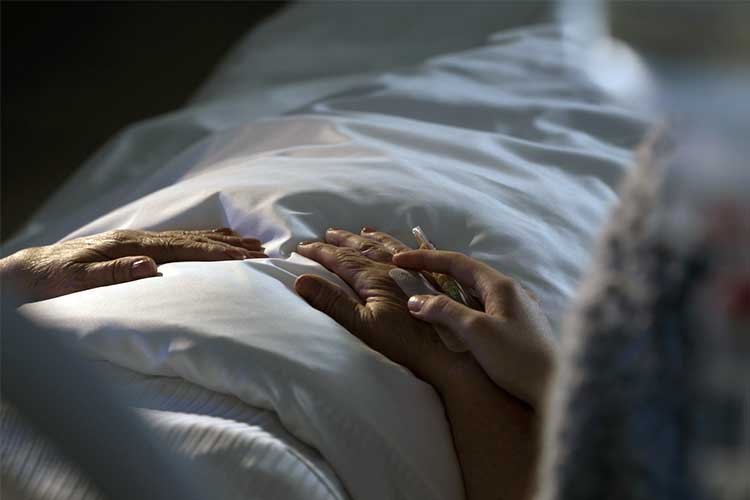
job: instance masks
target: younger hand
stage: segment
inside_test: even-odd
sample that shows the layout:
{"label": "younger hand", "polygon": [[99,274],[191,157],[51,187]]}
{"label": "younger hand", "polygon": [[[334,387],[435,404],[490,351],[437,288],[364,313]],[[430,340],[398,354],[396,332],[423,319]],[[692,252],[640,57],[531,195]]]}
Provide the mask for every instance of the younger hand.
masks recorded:
{"label": "younger hand", "polygon": [[43,300],[91,288],[125,282],[158,275],[157,264],[178,261],[211,261],[266,257],[258,240],[251,238],[242,238],[229,228],[210,230],[182,231],[164,231],[158,232],[131,230],[117,230],[42,247],[24,249],[0,261],[0,273],[4,289],[8,284],[17,302],[22,302]]}
{"label": "younger hand", "polygon": [[422,321],[448,329],[462,339],[477,361],[495,384],[538,409],[556,366],[556,344],[549,324],[539,306],[519,284],[485,264],[456,252],[418,250],[402,252],[393,256],[393,264],[411,270],[436,272],[451,275],[469,292],[479,297],[484,306],[485,313],[469,308],[445,296],[416,295],[409,299],[408,306],[412,315]]}

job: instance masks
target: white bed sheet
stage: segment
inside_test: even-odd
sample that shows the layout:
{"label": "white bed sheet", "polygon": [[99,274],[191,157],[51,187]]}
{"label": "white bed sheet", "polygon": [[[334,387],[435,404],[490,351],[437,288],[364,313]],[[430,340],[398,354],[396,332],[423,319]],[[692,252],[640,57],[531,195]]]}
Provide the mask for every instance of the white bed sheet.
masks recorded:
{"label": "white bed sheet", "polygon": [[[346,500],[348,496],[332,469],[317,451],[298,440],[285,429],[273,411],[252,407],[235,398],[217,393],[175,378],[142,375],[102,361],[98,366],[129,400],[120,402],[135,408],[150,426],[154,434],[174,453],[185,458],[195,470],[197,476],[210,484],[203,484],[215,499],[260,499],[281,498],[291,500]],[[5,478],[12,478],[15,487],[27,497],[39,500],[93,500],[101,498],[96,488],[74,467],[70,466],[48,442],[40,437],[10,408],[4,406],[0,413],[0,425],[3,437],[0,441],[0,473]],[[101,457],[116,463],[117,457]],[[97,439],[92,435],[80,439]]]}
{"label": "white bed sheet", "polygon": [[[260,120],[214,134],[151,173],[127,182],[105,199],[95,200],[60,223],[74,237],[116,228],[201,228],[226,225],[264,240],[272,259],[242,262],[169,264],[161,267],[164,277],[84,292],[24,307],[26,313],[61,327],[100,358],[141,373],[180,377],[197,385],[234,396],[256,407],[273,409],[289,432],[322,453],[352,498],[462,498],[462,485],[442,407],[433,390],[360,343],[329,318],[307,307],[289,288],[301,272],[327,273],[318,266],[291,253],[297,241],[319,237],[329,225],[355,230],[368,223],[408,240],[409,227],[420,223],[441,247],[463,251],[520,280],[539,297],[555,326],[589,258],[589,246],[615,197],[614,188],[650,121],[623,107],[587,84],[566,66],[563,55],[580,50],[573,41],[561,39],[560,31],[547,25],[496,35],[487,46],[430,60],[423,65],[370,77],[366,83],[310,104],[287,116]],[[134,200],[77,229],[76,224],[93,213],[103,213],[128,199]]]}
{"label": "white bed sheet", "polygon": [[[365,84],[386,71],[399,67],[410,67],[436,55],[484,45],[491,34],[506,29],[550,20],[553,16],[550,1],[442,2],[373,0],[366,2],[299,2],[289,5],[244,37],[225,58],[186,107],[127,127],[94,154],[32,218],[19,234],[3,246],[6,251],[57,241],[79,227],[117,207],[136,199],[137,195],[116,188],[132,183],[158,169],[191,145],[215,132],[242,125],[257,119],[283,115],[321,98]],[[91,203],[92,193],[99,199]]]}

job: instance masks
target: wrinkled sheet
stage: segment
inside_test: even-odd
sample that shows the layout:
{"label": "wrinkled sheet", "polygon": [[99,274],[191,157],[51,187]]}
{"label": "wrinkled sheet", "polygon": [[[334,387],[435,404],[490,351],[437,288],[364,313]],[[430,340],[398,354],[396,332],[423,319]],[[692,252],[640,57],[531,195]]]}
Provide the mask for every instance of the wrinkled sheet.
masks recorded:
{"label": "wrinkled sheet", "polygon": [[[173,455],[184,457],[191,467],[190,472],[215,499],[275,498],[309,500],[346,500],[348,496],[335,474],[317,451],[301,442],[285,429],[273,411],[252,407],[235,398],[202,388],[178,378],[149,376],[116,367],[109,362],[99,362],[97,368],[128,399],[120,402],[134,408]],[[6,404],[0,410],[0,427],[3,437],[0,441],[0,474],[4,480],[8,477],[24,497],[39,500],[99,500],[103,498],[94,484],[75,467],[65,460],[55,448]],[[94,432],[85,438],[97,439]]]}
{"label": "wrinkled sheet", "polygon": [[117,228],[161,229],[230,226],[244,235],[261,238],[272,258],[245,262],[177,263],[160,266],[163,277],[87,291],[23,307],[25,313],[57,326],[90,350],[93,356],[140,373],[178,377],[202,387],[233,396],[255,407],[273,409],[290,434],[319,450],[353,498],[462,498],[461,477],[441,403],[433,389],[364,345],[329,318],[308,307],[290,288],[296,275],[311,272],[337,280],[318,265],[292,253],[297,241],[318,238],[329,225],[356,231],[365,223],[410,241],[409,228],[419,223],[439,247],[462,251],[519,280],[538,297],[555,328],[589,258],[590,245],[615,197],[615,187],[650,122],[592,87],[566,65],[564,56],[583,49],[549,25],[498,33],[483,47],[430,59],[424,64],[376,75],[333,96],[318,99],[284,116],[262,119],[214,133],[153,171],[143,173],[60,222],[70,227],[90,214],[117,207],[68,234],[68,239]]}

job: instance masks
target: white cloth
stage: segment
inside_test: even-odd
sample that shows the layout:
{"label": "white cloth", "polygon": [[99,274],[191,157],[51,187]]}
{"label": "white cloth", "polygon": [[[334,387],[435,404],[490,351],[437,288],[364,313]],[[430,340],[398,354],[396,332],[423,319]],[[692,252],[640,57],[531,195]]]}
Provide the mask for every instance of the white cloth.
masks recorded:
{"label": "white cloth", "polygon": [[[349,497],[333,471],[317,451],[294,438],[283,426],[273,411],[254,408],[237,399],[202,388],[176,378],[146,376],[105,363],[98,363],[99,367],[129,400],[121,402],[135,408],[151,427],[153,435],[162,439],[165,446],[191,464],[192,472],[215,499],[273,499],[345,500]],[[48,441],[35,434],[30,426],[5,404],[0,412],[0,422],[3,438],[0,442],[0,475],[12,482],[25,498],[40,500],[97,500],[102,498],[93,484],[74,467],[70,465]],[[103,457],[109,460],[116,464],[116,457]],[[7,485],[3,481],[3,493]]]}
{"label": "white cloth", "polygon": [[[241,262],[178,263],[161,266],[162,277],[91,290],[23,307],[26,313],[63,329],[101,358],[141,373],[174,376],[276,412],[290,433],[316,448],[332,467],[353,499],[411,498],[460,499],[464,493],[443,408],[432,388],[365,346],[328,317],[308,307],[290,288],[295,276],[310,272],[336,279],[319,266],[291,253],[298,241],[319,238],[328,225],[358,231],[362,224],[375,226],[407,241],[411,226],[422,225],[438,247],[465,252],[518,279],[538,297],[555,327],[589,257],[589,246],[615,197],[614,190],[649,122],[583,82],[562,56],[583,49],[551,27],[542,26],[498,34],[484,47],[432,59],[422,65],[375,76],[341,94],[314,102],[292,115],[260,120],[212,135],[149,174],[130,181],[61,222],[72,238],[116,228],[164,229],[227,226],[263,241],[273,259]],[[74,224],[91,214],[105,212],[125,200],[133,200],[77,229]]]}

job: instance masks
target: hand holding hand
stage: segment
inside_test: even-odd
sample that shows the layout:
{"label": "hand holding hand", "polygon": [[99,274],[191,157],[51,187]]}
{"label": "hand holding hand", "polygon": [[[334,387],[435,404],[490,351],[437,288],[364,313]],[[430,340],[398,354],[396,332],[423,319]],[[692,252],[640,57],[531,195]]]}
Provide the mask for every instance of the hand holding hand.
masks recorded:
{"label": "hand holding hand", "polygon": [[[549,346],[521,315],[529,307],[522,289],[490,268],[459,254],[439,252],[413,251],[391,236],[365,228],[360,235],[331,228],[325,234],[326,243],[300,244],[299,253],[319,262],[345,280],[362,300],[357,301],[339,287],[319,277],[308,275],[300,276],[295,284],[296,291],[313,306],[330,316],[371,347],[411,370],[414,374],[434,386],[442,398],[451,428],[457,455],[462,468],[467,499],[497,498],[499,490],[511,498],[525,498],[531,490],[534,467],[538,451],[538,416],[529,405],[510,394],[507,386],[531,400],[538,400],[540,374],[532,367],[521,366],[523,362],[536,362],[538,368],[545,364]],[[388,273],[395,268],[394,263],[403,267],[451,274],[469,290],[480,291],[487,313],[469,309],[447,297],[418,297],[411,301],[413,313],[407,307],[407,297]],[[445,347],[433,328],[433,323],[458,331],[473,353],[454,353]],[[531,327],[533,332],[516,332],[511,322]],[[509,359],[513,353],[523,355],[523,360]],[[531,371],[533,380],[526,381]]]}

